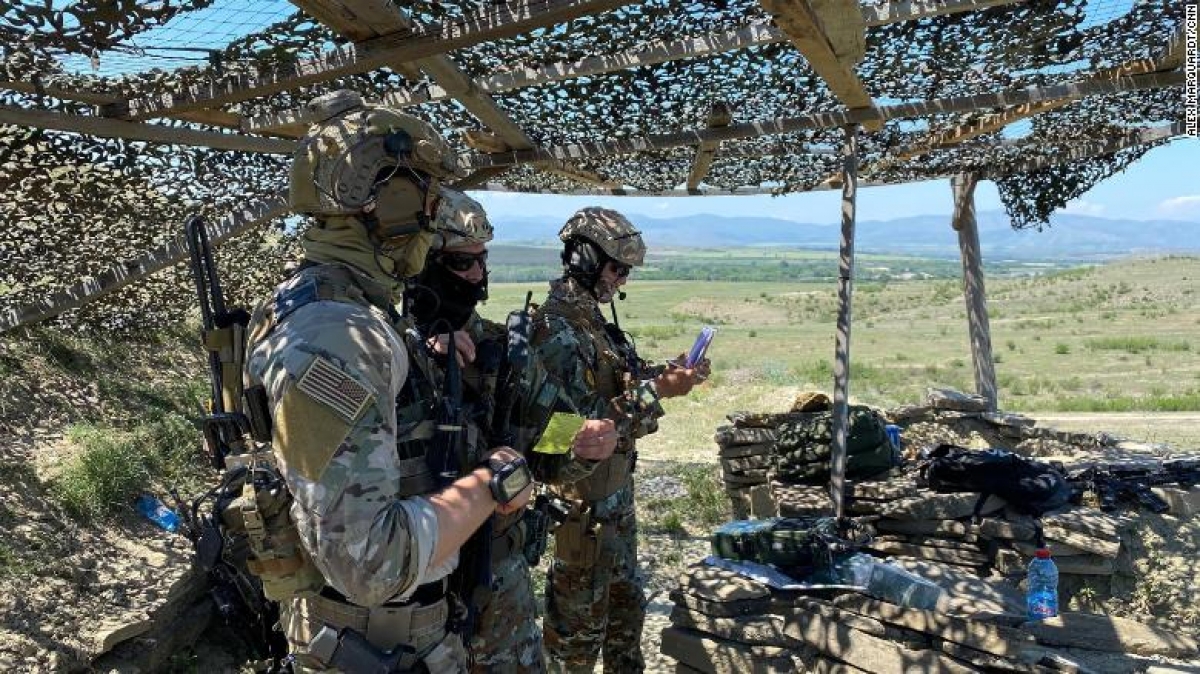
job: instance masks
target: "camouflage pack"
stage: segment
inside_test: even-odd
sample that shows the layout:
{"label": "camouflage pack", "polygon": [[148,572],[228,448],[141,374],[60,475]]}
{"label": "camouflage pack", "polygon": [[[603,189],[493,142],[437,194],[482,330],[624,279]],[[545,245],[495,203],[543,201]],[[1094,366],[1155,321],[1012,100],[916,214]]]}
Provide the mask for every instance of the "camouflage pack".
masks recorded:
{"label": "camouflage pack", "polygon": [[736,561],[749,561],[771,565],[784,569],[810,572],[820,563],[823,556],[820,551],[823,543],[819,535],[821,528],[821,518],[777,518],[756,520],[738,520],[724,524],[713,533],[711,541],[714,554],[720,557]]}

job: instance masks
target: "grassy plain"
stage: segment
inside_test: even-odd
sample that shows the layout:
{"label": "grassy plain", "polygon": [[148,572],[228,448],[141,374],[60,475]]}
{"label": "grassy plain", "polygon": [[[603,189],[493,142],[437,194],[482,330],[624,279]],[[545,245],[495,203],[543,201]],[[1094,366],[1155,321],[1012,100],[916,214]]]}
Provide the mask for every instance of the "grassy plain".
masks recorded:
{"label": "grassy plain", "polygon": [[[1200,409],[1200,257],[1133,259],[1030,276],[1013,276],[1019,269],[1012,265],[989,269],[988,297],[1001,407],[1009,411],[1031,413],[1183,412]],[[754,282],[640,280],[635,272],[626,302],[618,302],[621,325],[633,335],[643,356],[659,361],[685,351],[702,325],[713,324],[720,329],[711,351],[715,376],[690,397],[667,402],[671,416],[647,447],[646,459],[713,459],[711,434],[727,412],[738,409],[783,410],[798,391],[831,390],[836,298],[833,281]],[[928,386],[944,386],[971,391],[974,380],[961,283],[954,279],[856,282],[853,311],[851,396],[857,401],[886,406],[921,402]],[[523,301],[526,291],[532,290],[535,303],[545,297],[545,283],[496,283],[483,313],[497,319]],[[1173,424],[1165,420],[1157,426],[1135,425],[1137,438],[1194,447],[1200,445],[1200,431],[1195,424]],[[886,260],[860,261],[859,273],[867,264],[887,268]],[[1123,428],[1092,427],[1120,433]]]}

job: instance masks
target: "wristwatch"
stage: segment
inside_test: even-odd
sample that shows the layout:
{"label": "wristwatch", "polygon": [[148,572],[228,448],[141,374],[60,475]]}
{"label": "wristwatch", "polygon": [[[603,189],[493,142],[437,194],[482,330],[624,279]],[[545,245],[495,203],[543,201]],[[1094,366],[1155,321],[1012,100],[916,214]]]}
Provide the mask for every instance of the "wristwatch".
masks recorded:
{"label": "wristwatch", "polygon": [[509,503],[529,485],[533,480],[532,474],[524,457],[518,457],[512,460],[506,460],[494,457],[489,457],[485,465],[491,470],[493,474],[489,482],[490,489],[495,500],[502,505]]}

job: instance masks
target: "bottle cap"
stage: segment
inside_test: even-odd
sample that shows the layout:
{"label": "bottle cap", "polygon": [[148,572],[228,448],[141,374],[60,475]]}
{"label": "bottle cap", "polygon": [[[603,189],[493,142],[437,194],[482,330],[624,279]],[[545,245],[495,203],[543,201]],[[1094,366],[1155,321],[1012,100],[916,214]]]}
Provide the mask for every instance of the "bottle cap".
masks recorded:
{"label": "bottle cap", "polygon": [[1050,550],[1047,548],[1038,548],[1035,553],[1035,557],[1039,559],[1049,559],[1051,556]]}

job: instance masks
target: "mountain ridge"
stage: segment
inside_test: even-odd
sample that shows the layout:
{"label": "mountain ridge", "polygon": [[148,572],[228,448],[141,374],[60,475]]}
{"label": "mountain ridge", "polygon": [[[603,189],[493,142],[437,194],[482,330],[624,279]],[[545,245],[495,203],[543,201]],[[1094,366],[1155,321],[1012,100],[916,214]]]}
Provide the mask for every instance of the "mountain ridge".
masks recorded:
{"label": "mountain ridge", "polygon": [[[1031,259],[1109,257],[1136,254],[1200,251],[1200,222],[1169,220],[1145,220],[1113,219],[1075,214],[1057,214],[1044,230],[1013,230],[1003,211],[983,211],[976,214],[984,255]],[[829,250],[838,249],[839,225],[835,223],[813,223],[758,216],[723,216],[703,214],[666,218],[656,218],[637,215],[632,217],[652,249],[777,246]],[[947,215],[924,215],[856,223],[856,249],[861,252],[907,254],[938,257],[958,256],[957,238]],[[496,224],[496,243],[507,244],[557,245],[556,232],[561,224],[545,217],[508,218]]]}

